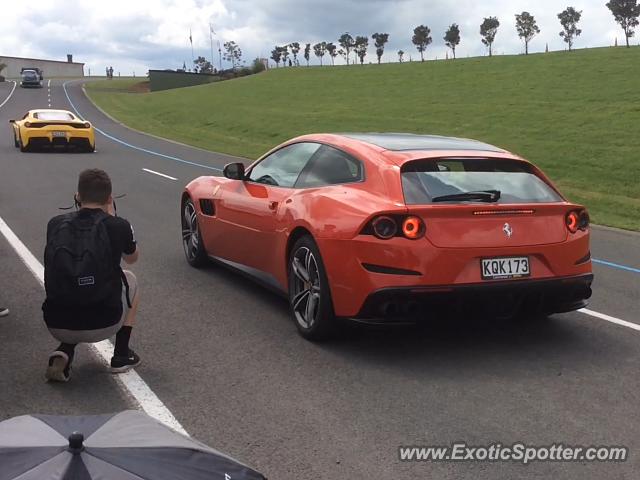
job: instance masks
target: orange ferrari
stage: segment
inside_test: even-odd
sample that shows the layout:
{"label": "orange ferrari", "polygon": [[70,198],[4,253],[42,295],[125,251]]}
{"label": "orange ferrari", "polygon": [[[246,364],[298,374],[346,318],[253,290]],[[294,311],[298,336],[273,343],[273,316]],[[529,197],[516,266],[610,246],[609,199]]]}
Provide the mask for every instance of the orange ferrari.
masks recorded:
{"label": "orange ferrari", "polygon": [[568,201],[539,169],[526,160],[497,147],[473,140],[410,134],[318,134],[295,138],[270,151],[246,169],[242,163],[227,164],[221,177],[203,176],[186,185],[181,201],[181,218],[184,249],[188,263],[197,268],[212,259],[240,270],[285,294],[289,299],[291,315],[301,334],[308,339],[322,339],[331,333],[338,317],[374,323],[413,320],[444,312],[468,309],[501,318],[536,312],[543,315],[583,308],[591,295],[592,271],[589,238],[589,215],[584,207]]}

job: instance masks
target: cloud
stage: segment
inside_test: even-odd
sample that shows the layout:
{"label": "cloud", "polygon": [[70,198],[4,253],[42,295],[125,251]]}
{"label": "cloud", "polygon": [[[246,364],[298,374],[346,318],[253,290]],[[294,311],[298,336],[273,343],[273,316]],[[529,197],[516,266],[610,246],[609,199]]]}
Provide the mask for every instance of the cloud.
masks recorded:
{"label": "cloud", "polygon": [[[548,43],[550,50],[564,49],[565,45],[558,34],[561,28],[556,15],[562,9],[556,0],[489,0],[482,2],[471,0],[448,1],[436,0],[326,0],[322,2],[303,0],[113,0],[104,3],[86,0],[30,0],[28,9],[18,2],[7,2],[3,7],[3,27],[0,31],[0,55],[52,58],[62,60],[70,53],[94,72],[102,73],[108,64],[124,74],[143,74],[149,68],[177,68],[191,59],[190,29],[192,33],[194,55],[212,56],[208,24],[213,23],[216,34],[213,47],[214,66],[219,64],[217,42],[233,40],[243,49],[243,59],[248,63],[257,56],[267,57],[274,46],[296,41],[302,44],[337,40],[342,32],[369,36],[375,32],[390,33],[383,61],[396,61],[396,51],[402,49],[415,60],[420,56],[411,42],[413,28],[421,23],[430,26],[434,43],[425,52],[428,59],[444,57],[447,51],[442,38],[450,23],[458,23],[461,31],[461,43],[457,50],[458,57],[485,55],[485,47],[480,43],[479,26],[484,17],[497,16],[501,23],[494,47],[496,54],[515,54],[523,51],[523,46],[515,31],[515,13],[527,10],[536,17],[541,32],[530,44],[531,52],[543,51]],[[611,45],[615,38],[622,44],[625,38],[602,0],[581,0],[571,4],[583,13],[581,27],[584,33],[575,43],[576,48]],[[365,61],[375,61],[373,42],[370,38],[369,53]]]}

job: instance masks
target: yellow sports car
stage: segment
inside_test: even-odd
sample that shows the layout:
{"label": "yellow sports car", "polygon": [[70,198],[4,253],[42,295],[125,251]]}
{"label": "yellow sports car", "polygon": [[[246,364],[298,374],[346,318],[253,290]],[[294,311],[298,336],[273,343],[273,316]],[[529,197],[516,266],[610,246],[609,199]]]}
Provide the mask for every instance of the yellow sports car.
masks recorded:
{"label": "yellow sports car", "polygon": [[58,146],[75,148],[90,152],[95,152],[95,132],[91,124],[79,118],[69,111],[49,109],[29,110],[20,120],[9,120],[13,127],[14,145],[23,152],[39,147],[48,147],[53,148]]}

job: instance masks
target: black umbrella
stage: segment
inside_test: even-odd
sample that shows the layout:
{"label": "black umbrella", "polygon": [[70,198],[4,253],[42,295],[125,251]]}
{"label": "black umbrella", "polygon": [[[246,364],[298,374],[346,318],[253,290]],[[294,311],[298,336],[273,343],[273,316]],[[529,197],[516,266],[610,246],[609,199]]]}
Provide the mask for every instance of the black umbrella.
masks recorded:
{"label": "black umbrella", "polygon": [[0,422],[0,480],[164,480],[265,480],[264,476],[228,456],[192,439],[178,433],[156,420],[139,411],[125,411],[120,413],[90,416],[68,416],[24,415]]}

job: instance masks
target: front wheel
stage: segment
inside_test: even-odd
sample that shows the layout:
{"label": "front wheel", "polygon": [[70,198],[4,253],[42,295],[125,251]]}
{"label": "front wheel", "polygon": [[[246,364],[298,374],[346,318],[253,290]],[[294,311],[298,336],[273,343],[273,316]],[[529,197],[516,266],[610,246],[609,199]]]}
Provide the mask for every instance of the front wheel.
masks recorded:
{"label": "front wheel", "polygon": [[20,143],[19,143],[16,135],[14,131],[14,145],[16,148],[20,148]]}
{"label": "front wheel", "polygon": [[182,231],[182,236],[183,246],[187,262],[193,267],[200,268],[208,263],[208,258],[202,240],[198,224],[197,215],[194,204],[191,199],[187,199],[183,204],[181,219]]}
{"label": "front wheel", "polygon": [[299,333],[308,340],[317,341],[325,340],[335,333],[336,322],[329,284],[323,262],[318,248],[311,236],[303,236],[295,242],[290,254],[288,267],[290,311]]}

